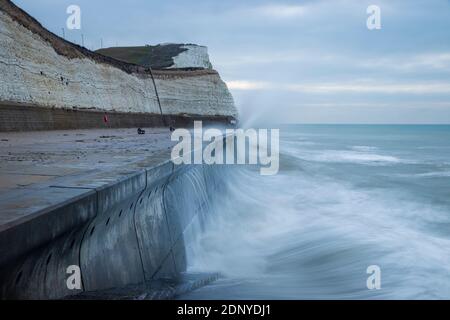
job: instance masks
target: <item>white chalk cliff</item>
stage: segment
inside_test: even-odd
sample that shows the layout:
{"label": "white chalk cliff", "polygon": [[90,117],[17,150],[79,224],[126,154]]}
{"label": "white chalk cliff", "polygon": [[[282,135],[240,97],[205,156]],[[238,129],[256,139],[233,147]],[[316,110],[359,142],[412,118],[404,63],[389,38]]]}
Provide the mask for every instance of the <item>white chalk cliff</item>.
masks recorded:
{"label": "white chalk cliff", "polygon": [[181,48],[187,50],[182,52],[173,58],[174,64],[168,68],[194,68],[213,69],[209,59],[208,51],[207,47],[190,44],[186,45],[182,45]]}
{"label": "white chalk cliff", "polygon": [[[65,41],[46,30],[36,21],[7,0],[0,0],[0,102],[10,102],[44,107],[86,109],[141,113],[160,113],[151,74],[148,69],[105,57]],[[163,112],[170,115],[195,115],[237,117],[237,112],[231,95],[218,73],[211,69],[206,47],[187,45],[185,50],[174,58],[174,68],[182,68],[186,66],[205,69],[193,70],[154,70],[153,75],[159,95]]]}

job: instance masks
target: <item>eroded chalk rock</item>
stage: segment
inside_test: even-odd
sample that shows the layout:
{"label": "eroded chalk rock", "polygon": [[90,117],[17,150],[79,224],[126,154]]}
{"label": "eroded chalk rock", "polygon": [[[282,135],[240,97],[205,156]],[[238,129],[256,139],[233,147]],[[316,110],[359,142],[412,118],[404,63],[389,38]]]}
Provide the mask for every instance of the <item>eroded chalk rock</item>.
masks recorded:
{"label": "eroded chalk rock", "polygon": [[206,48],[193,45],[169,45],[159,46],[160,50],[170,49],[171,54],[161,57],[160,62],[166,65],[165,70],[154,70],[153,73],[143,65],[131,64],[98,54],[61,39],[41,26],[38,22],[7,0],[1,0],[0,8],[0,103],[8,102],[21,104],[31,108],[35,106],[53,108],[159,114],[158,101],[153,82],[153,75],[159,95],[163,113],[169,115],[237,117],[237,113],[231,94],[217,72],[211,69]]}

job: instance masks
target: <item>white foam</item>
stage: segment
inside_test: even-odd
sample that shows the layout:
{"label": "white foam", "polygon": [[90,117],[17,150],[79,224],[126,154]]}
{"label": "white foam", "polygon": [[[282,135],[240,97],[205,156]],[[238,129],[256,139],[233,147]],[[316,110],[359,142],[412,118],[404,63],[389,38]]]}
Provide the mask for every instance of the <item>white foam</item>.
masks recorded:
{"label": "white foam", "polygon": [[356,151],[371,152],[377,150],[377,148],[372,146],[353,146],[352,149]]}
{"label": "white foam", "polygon": [[401,160],[392,156],[382,155],[371,153],[366,153],[350,151],[338,151],[332,150],[323,153],[317,156],[317,161],[330,162],[346,162],[361,163],[380,162],[397,163]]}
{"label": "white foam", "polygon": [[396,157],[387,155],[383,155],[374,153],[369,153],[354,151],[332,150],[309,151],[304,151],[292,152],[295,150],[282,150],[289,154],[294,156],[300,159],[308,161],[320,162],[335,163],[350,163],[370,165],[382,165],[399,163],[404,161]]}
{"label": "white foam", "polygon": [[426,232],[429,222],[448,221],[446,211],[432,206],[425,207],[413,199],[405,199],[402,193],[397,193],[392,190],[362,190],[329,178],[311,177],[307,175],[280,174],[267,179],[246,171],[230,173],[223,181],[230,183],[231,188],[225,197],[219,199],[215,206],[205,233],[188,254],[189,270],[194,271],[218,271],[232,279],[245,279],[220,288],[215,288],[213,293],[222,298],[235,297],[240,294],[245,298],[354,298],[363,299],[379,293],[370,291],[365,288],[366,267],[372,264],[380,265],[386,272],[382,278],[386,289],[380,293],[385,298],[448,297],[449,283],[442,280],[450,270],[450,259],[445,250],[450,245],[450,239],[436,236],[433,232]]}
{"label": "white foam", "polygon": [[437,172],[432,172],[417,174],[414,176],[421,177],[450,177],[450,171],[439,171]]}

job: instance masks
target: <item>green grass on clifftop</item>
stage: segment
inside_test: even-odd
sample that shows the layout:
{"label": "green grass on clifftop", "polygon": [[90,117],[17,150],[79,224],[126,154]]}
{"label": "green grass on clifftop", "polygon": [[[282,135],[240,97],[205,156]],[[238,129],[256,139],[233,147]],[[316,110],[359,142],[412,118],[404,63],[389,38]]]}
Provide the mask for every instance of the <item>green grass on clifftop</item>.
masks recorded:
{"label": "green grass on clifftop", "polygon": [[173,65],[173,57],[174,57],[187,50],[187,49],[182,48],[183,44],[167,44],[165,45],[129,47],[114,47],[96,50],[97,53],[119,60],[126,62],[153,68],[154,69],[164,69]]}

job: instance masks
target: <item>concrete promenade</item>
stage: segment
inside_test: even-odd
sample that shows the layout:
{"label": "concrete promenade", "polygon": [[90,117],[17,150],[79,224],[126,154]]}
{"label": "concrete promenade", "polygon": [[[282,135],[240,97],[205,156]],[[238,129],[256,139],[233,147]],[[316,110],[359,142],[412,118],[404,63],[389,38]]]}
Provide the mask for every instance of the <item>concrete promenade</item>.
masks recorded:
{"label": "concrete promenade", "polygon": [[[102,290],[157,280],[162,277],[173,277],[185,270],[183,233],[190,221],[183,217],[185,209],[193,203],[198,206],[189,211],[195,212],[204,205],[191,194],[184,197],[178,196],[191,181],[185,173],[177,173],[170,159],[171,146],[170,133],[167,128],[146,129],[146,135],[138,135],[136,129],[89,130],[13,133],[0,133],[0,291],[2,299],[34,299],[61,298],[78,292],[68,291],[65,282],[67,265],[80,265],[83,277],[83,286],[81,292]],[[200,167],[196,175],[203,175]]]}
{"label": "concrete promenade", "polygon": [[0,196],[4,196],[11,191],[24,191],[35,188],[37,183],[49,183],[66,176],[83,175],[96,172],[106,172],[125,167],[129,170],[136,167],[170,158],[170,148],[174,143],[170,141],[170,131],[166,128],[146,128],[146,135],[138,135],[136,129],[109,129],[75,130],[0,133]]}

